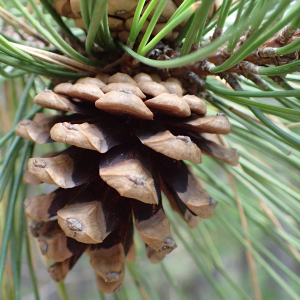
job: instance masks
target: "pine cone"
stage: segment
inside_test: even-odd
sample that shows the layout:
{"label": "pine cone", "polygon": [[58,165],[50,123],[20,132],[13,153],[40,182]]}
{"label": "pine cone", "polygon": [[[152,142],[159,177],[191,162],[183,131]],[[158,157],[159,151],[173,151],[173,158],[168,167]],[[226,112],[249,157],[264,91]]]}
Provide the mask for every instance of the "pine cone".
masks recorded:
{"label": "pine cone", "polygon": [[[172,206],[192,228],[203,218],[209,218],[214,212],[217,202],[204,189],[198,179],[182,160],[186,160],[197,164],[201,163],[201,152],[233,165],[238,164],[238,153],[233,149],[229,149],[207,138],[204,133],[217,134],[229,134],[232,126],[224,115],[206,116],[206,103],[196,96],[188,95],[183,96],[183,90],[178,80],[170,78],[165,82],[155,82],[149,74],[141,73],[132,78],[128,74],[118,73],[111,76],[100,74],[93,78],[83,78],[74,83],[61,83],[52,90],[46,90],[35,97],[34,102],[42,107],[67,112],[53,116],[37,113],[33,120],[22,120],[16,128],[16,134],[39,144],[50,143],[55,141],[72,145],[64,151],[44,157],[31,158],[28,165],[29,170],[26,174],[26,182],[37,184],[41,182],[58,185],[58,189],[51,194],[28,198],[24,202],[26,214],[35,221],[33,233],[38,237],[41,251],[56,263],[49,268],[50,275],[56,280],[62,281],[81,255],[86,250],[90,257],[90,262],[98,277],[97,281],[99,288],[105,292],[116,292],[124,280],[125,258],[134,260],[133,229],[133,215],[136,229],[147,246],[147,254],[151,262],[156,263],[160,261],[176,247],[162,205],[161,190],[166,195]],[[57,215],[59,220],[43,222]]]}
{"label": "pine cone", "polygon": [[[137,4],[138,4],[139,0],[126,0],[122,1],[118,0],[110,0],[108,4],[108,22],[112,37],[117,38],[126,44],[128,38]],[[85,27],[81,16],[81,12],[79,0],[55,0],[53,4],[55,9],[59,14],[68,18],[73,18],[77,26],[85,31]],[[184,0],[168,0],[158,21],[153,30],[153,34],[154,36],[162,30],[166,23],[176,11],[178,7],[182,4]],[[147,28],[159,2],[149,15],[142,28],[138,40],[140,39]],[[165,39],[171,40],[175,39],[185,23],[180,25],[168,34]],[[209,15],[210,16],[221,6],[222,2],[221,0],[215,0],[211,8]],[[151,1],[146,1],[149,2],[144,6],[143,13],[147,8]]]}

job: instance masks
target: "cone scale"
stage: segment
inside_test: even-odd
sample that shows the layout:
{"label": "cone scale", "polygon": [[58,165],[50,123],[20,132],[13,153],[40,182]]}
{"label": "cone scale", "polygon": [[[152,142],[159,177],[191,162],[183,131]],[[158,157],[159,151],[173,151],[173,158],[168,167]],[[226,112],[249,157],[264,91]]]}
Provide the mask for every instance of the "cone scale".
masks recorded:
{"label": "cone scale", "polygon": [[[109,0],[107,9],[108,17],[108,24],[112,37],[126,43],[131,29],[134,15],[136,9],[139,1],[137,0]],[[83,30],[86,30],[81,12],[79,0],[54,0],[53,5],[58,14],[65,17],[74,19],[77,26]],[[153,34],[154,36],[160,32],[165,26],[168,21],[184,1],[185,0],[168,0],[156,24],[153,29]],[[138,38],[138,40],[141,40],[156,10],[159,3],[158,2],[148,16],[140,31]],[[187,20],[186,20],[166,35],[165,39],[172,41],[174,40],[182,29]],[[215,0],[209,12],[209,16],[212,16],[215,11],[221,6],[222,2],[221,0]],[[142,12],[143,14],[150,4],[150,1],[146,1],[146,2]]]}

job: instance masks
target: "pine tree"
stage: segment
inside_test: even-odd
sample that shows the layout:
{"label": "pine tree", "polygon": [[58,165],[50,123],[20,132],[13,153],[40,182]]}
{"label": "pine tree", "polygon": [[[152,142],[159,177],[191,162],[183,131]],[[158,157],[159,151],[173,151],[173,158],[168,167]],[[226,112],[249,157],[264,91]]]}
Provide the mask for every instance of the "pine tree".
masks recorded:
{"label": "pine tree", "polygon": [[[0,2],[1,34],[0,79],[4,96],[0,103],[0,164],[1,233],[0,268],[0,283],[3,299],[22,299],[24,288],[21,262],[26,259],[35,299],[45,299],[34,271],[35,259],[32,253],[41,254],[51,277],[55,280],[62,299],[69,299],[63,281],[77,271],[70,270],[81,263],[79,259],[85,253],[89,256],[90,264],[96,275],[98,288],[105,293],[115,293],[116,299],[166,299],[165,289],[172,289],[179,299],[276,299],[281,292],[284,299],[298,299],[299,291],[299,168],[300,147],[299,132],[298,44],[300,2],[284,0],[197,1],[191,0],[113,1],[53,0],[5,1]],[[245,250],[247,267],[231,270],[223,264],[225,259],[233,259],[232,253]],[[152,269],[143,257],[158,265],[150,277],[145,273]],[[191,292],[187,286],[196,277],[200,279]],[[207,281],[211,284],[200,292],[197,285]],[[231,277],[235,271],[244,276],[235,280]],[[294,263],[293,269],[285,265],[287,258]],[[269,289],[275,281],[279,288]],[[195,263],[185,262],[190,257]]]}

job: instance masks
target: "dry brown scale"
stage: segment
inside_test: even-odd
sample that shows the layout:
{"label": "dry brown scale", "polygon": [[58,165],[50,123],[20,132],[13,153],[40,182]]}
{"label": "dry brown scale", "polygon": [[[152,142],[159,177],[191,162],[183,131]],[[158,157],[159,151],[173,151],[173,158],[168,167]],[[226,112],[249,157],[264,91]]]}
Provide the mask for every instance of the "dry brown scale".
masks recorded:
{"label": "dry brown scale", "polygon": [[[69,148],[59,153],[29,159],[25,180],[30,184],[48,183],[60,186],[50,194],[27,198],[24,203],[26,214],[35,221],[31,228],[38,240],[42,253],[55,262],[49,269],[50,276],[57,281],[62,281],[85,250],[90,257],[90,262],[97,276],[97,283],[100,289],[107,293],[116,292],[123,283],[126,259],[132,261],[135,255],[133,240],[133,224],[147,246],[147,254],[151,262],[158,263],[176,247],[162,205],[161,190],[166,195],[172,206],[192,228],[202,219],[211,217],[218,203],[204,189],[199,180],[186,165],[183,159],[197,164],[201,163],[201,152],[232,165],[238,164],[238,155],[236,150],[225,147],[207,138],[207,134],[229,134],[232,126],[223,114],[206,116],[206,103],[201,99],[192,95],[184,95],[179,79],[169,78],[164,82],[157,76],[153,76],[143,73],[137,74],[133,78],[126,74],[117,73],[111,76],[99,73],[95,78],[81,78],[74,84],[69,82],[58,84],[53,91],[46,90],[35,97],[33,102],[43,107],[60,111],[57,115],[36,114],[32,121],[23,119],[16,128],[16,134],[39,144],[57,142],[69,144]],[[56,215],[59,220],[52,220]]]}
{"label": "dry brown scale", "polygon": [[[124,43],[126,43],[128,38],[137,4],[138,4],[139,0],[110,0],[108,4],[108,22],[111,33],[113,39],[118,39]],[[68,18],[73,18],[77,26],[85,31],[84,23],[82,18],[79,0],[56,0],[52,3],[54,7],[59,14]],[[166,23],[176,11],[179,6],[183,3],[183,0],[168,0],[153,30],[153,35],[157,34],[162,30]],[[149,24],[158,4],[157,4],[149,15],[141,30],[137,40],[140,41]],[[176,38],[186,21],[185,21],[165,36],[165,39],[169,40],[173,40]],[[209,13],[210,17],[221,5],[223,0],[215,0]],[[142,12],[143,13],[149,5],[150,1],[147,0]]]}

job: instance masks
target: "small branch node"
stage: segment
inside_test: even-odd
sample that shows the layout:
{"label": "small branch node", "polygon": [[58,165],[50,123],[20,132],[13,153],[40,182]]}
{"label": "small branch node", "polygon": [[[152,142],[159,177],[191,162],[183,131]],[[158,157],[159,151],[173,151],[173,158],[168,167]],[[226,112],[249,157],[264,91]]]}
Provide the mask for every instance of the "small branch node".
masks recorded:
{"label": "small branch node", "polygon": [[229,72],[223,72],[218,75],[222,78],[225,79],[226,82],[231,86],[233,90],[240,91],[242,91],[242,89],[235,76]]}
{"label": "small branch node", "polygon": [[205,84],[205,81],[202,79],[195,73],[191,71],[188,75],[190,79],[201,87]]}
{"label": "small branch node", "polygon": [[291,37],[292,37],[295,32],[295,30],[289,26],[285,27],[280,33],[279,32],[276,38],[277,41],[282,44],[286,44]]}
{"label": "small branch node", "polygon": [[277,56],[276,49],[278,48],[269,47],[265,47],[258,50],[258,55],[261,57],[272,57]]}
{"label": "small branch node", "polygon": [[211,69],[216,66],[214,65],[216,64],[214,64],[210,62],[207,61],[204,63],[204,67],[203,65],[204,70],[206,70],[211,73]]}
{"label": "small branch node", "polygon": [[245,72],[245,74],[251,73],[258,74],[259,68],[258,66],[250,62],[246,61],[243,61],[239,63],[240,68]]}
{"label": "small branch node", "polygon": [[216,39],[222,35],[223,31],[223,29],[216,26],[215,29],[215,30],[212,37],[212,41]]}
{"label": "small branch node", "polygon": [[248,29],[244,37],[245,41],[246,40],[256,31],[252,29]]}
{"label": "small branch node", "polygon": [[227,58],[231,56],[233,52],[234,51],[228,51],[227,47],[224,47],[221,51],[222,55]]}
{"label": "small branch node", "polygon": [[264,90],[268,90],[268,87],[264,80],[258,75],[250,73],[244,73],[243,75],[247,78],[253,82],[262,89]]}

